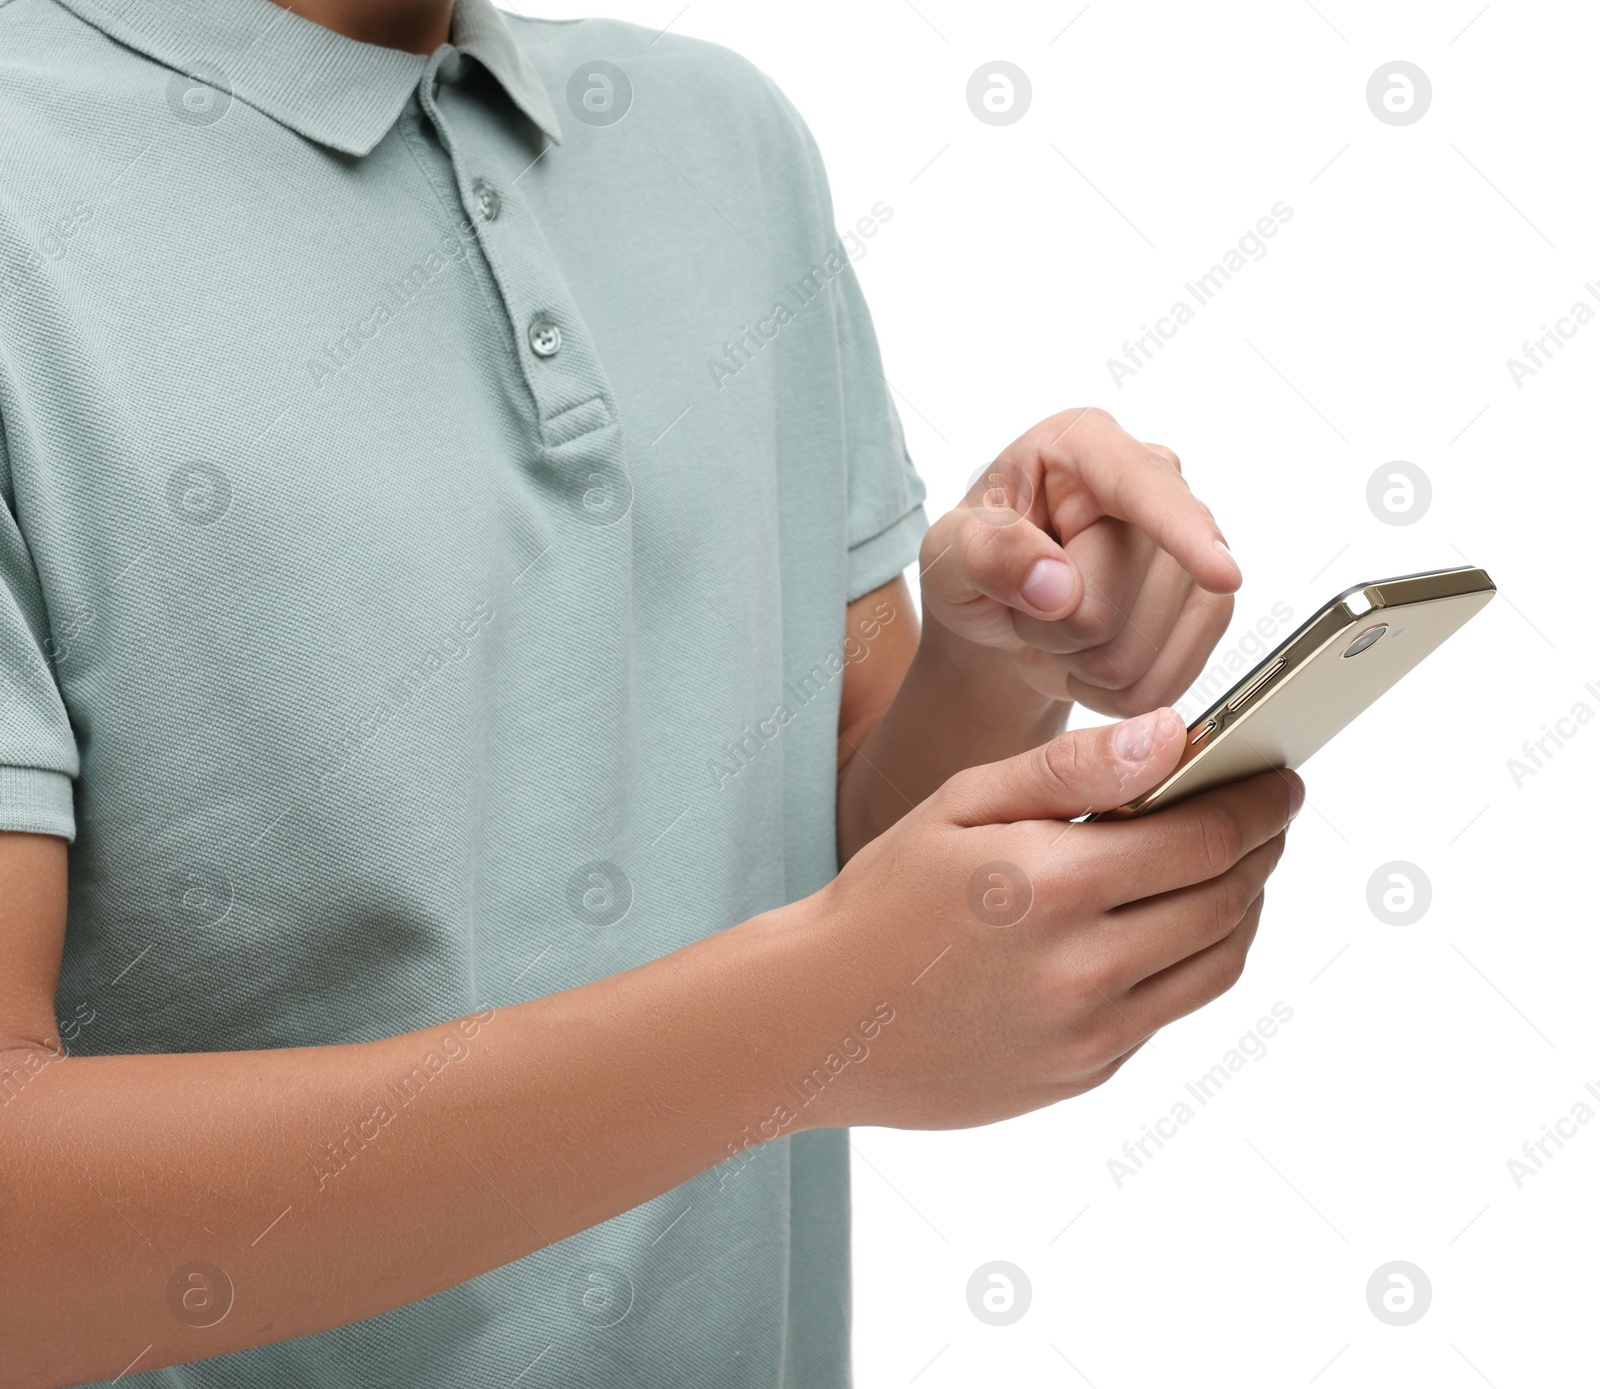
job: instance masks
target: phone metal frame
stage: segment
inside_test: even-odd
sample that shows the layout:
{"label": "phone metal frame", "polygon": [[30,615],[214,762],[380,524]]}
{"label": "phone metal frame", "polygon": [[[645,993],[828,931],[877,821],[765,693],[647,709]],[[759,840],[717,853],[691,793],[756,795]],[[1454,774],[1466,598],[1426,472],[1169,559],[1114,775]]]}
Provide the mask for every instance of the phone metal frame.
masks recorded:
{"label": "phone metal frame", "polygon": [[[1326,604],[1189,725],[1184,752],[1175,770],[1154,789],[1118,808],[1086,817],[1091,820],[1127,819],[1146,814],[1195,793],[1266,770],[1299,766],[1493,599],[1496,588],[1482,568],[1464,566],[1355,585]],[[1347,655],[1350,645],[1377,626],[1386,631],[1358,654]]]}

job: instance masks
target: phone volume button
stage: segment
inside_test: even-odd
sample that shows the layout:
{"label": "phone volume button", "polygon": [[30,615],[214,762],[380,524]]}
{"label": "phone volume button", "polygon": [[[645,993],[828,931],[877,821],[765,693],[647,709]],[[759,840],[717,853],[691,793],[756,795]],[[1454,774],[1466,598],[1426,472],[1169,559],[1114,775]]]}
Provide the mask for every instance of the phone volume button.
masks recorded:
{"label": "phone volume button", "polygon": [[1226,709],[1236,712],[1247,703],[1284,668],[1286,658],[1280,657],[1255,677],[1226,702]]}

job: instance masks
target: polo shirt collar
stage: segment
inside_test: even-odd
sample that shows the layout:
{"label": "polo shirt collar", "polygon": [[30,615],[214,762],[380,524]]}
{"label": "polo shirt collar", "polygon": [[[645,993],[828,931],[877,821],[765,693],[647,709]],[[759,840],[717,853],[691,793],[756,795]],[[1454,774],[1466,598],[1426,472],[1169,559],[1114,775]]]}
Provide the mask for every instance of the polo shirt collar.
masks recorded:
{"label": "polo shirt collar", "polygon": [[[368,154],[393,126],[426,72],[438,60],[352,40],[267,0],[59,0],[68,9],[109,36],[165,66],[213,85],[317,143],[357,156]],[[454,47],[485,65],[522,111],[556,143],[562,138],[550,94],[536,70],[524,59],[504,17],[489,0],[455,0],[451,34]]]}

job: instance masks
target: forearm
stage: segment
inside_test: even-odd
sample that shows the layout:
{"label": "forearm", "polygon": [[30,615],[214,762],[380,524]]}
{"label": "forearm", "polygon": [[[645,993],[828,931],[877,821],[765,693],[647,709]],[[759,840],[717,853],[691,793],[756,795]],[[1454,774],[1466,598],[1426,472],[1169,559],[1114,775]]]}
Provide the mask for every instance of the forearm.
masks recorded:
{"label": "forearm", "polygon": [[960,770],[1013,756],[1045,742],[1064,729],[1070,705],[1044,696],[1021,680],[999,653],[968,643],[931,620],[924,626],[915,655],[893,702],[844,762],[839,775],[838,830],[840,859],[844,862]]}
{"label": "forearm", "polygon": [[[582,988],[380,1042],[247,1053],[79,1057],[13,1049],[0,1102],[0,1385],[67,1385],[224,1353],[351,1323],[442,1290],[628,1209],[691,1178],[747,1144],[822,1123],[811,1110],[771,1123],[789,1081],[854,1020],[859,1003],[817,986],[829,968],[792,907],[745,923],[645,966]],[[233,1286],[232,1310],[213,1326],[192,1326],[172,1309],[174,1271],[197,1261],[221,1269]]]}

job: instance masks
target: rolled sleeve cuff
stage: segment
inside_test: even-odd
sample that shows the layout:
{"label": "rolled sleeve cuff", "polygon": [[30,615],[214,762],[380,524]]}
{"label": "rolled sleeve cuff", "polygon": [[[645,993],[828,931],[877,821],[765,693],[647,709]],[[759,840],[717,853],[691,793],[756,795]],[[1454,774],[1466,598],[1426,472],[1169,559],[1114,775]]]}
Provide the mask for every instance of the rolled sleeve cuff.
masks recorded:
{"label": "rolled sleeve cuff", "polygon": [[64,773],[45,769],[21,767],[0,767],[0,830],[61,836],[71,843],[75,838],[72,779]]}
{"label": "rolled sleeve cuff", "polygon": [[905,570],[917,557],[921,542],[929,527],[924,506],[918,504],[886,529],[852,547],[849,552],[848,571],[848,601],[852,602],[890,582]]}

